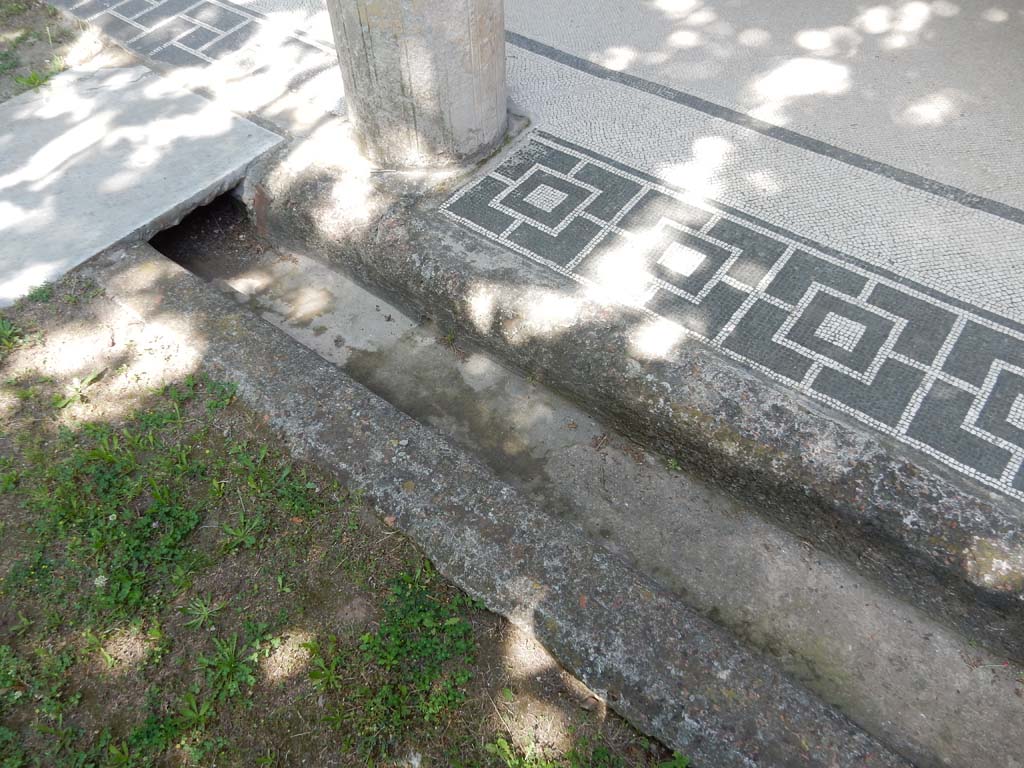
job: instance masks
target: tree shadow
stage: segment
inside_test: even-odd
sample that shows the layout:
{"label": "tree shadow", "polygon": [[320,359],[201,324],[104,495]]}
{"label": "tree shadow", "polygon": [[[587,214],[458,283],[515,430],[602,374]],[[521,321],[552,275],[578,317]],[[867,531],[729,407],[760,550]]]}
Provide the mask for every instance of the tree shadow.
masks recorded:
{"label": "tree shadow", "polygon": [[117,242],[148,237],[200,202],[236,185],[251,162],[275,145],[280,138],[237,117],[204,98],[179,89],[141,67],[70,71],[43,88],[11,100],[2,107],[8,139],[0,164],[0,260],[3,276],[0,300],[8,302]]}
{"label": "tree shadow", "polygon": [[776,125],[788,127],[902,167],[1017,203],[1021,201],[1002,179],[1001,168],[977,161],[987,146],[1022,134],[1015,110],[1006,108],[1019,98],[1013,85],[1019,63],[1017,48],[1024,17],[1019,9],[984,0],[891,3],[866,6],[855,3],[739,3],[726,0],[647,0],[640,4],[608,5],[595,14],[591,4],[575,0],[542,10],[534,0],[513,0],[507,4],[508,28],[613,70],[623,71],[700,96]]}

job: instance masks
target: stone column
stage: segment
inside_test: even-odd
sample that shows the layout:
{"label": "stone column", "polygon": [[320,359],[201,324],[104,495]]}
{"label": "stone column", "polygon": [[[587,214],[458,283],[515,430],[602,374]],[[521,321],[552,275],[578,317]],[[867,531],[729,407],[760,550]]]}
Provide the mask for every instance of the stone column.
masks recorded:
{"label": "stone column", "polygon": [[503,0],[327,0],[343,78],[348,112],[364,154],[377,165],[387,168],[436,167],[470,163],[488,154],[504,139],[507,123]]}

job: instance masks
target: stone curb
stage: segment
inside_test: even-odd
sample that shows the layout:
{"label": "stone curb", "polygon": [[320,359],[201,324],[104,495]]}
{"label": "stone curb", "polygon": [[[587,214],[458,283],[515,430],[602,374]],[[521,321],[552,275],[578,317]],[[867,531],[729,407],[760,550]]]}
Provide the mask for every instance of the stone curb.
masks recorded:
{"label": "stone curb", "polygon": [[[466,177],[432,188],[392,174],[375,174],[358,211],[340,207],[331,192],[345,184],[345,168],[293,167],[284,159],[266,164],[256,182],[248,179],[246,196],[260,232],[278,244],[335,263],[354,278],[409,310],[432,316],[468,340],[579,403],[617,430],[680,462],[687,469],[758,504],[773,519],[827,551],[840,556],[946,620],[967,635],[1017,659],[1024,659],[1024,573],[997,573],[996,563],[1024,559],[1024,512],[1017,502],[959,476],[923,453],[891,441],[697,343],[679,345],[663,360],[637,353],[633,334],[648,319],[632,310],[602,306],[583,297],[578,286],[452,223],[439,212],[439,205]],[[537,307],[544,304],[564,308],[561,317],[539,317]]]}
{"label": "stone curb", "polygon": [[436,433],[401,413],[313,353],[142,244],[97,257],[83,269],[106,288],[106,298],[143,323],[156,323],[201,350],[204,366],[238,384],[240,396],[280,434],[297,456],[314,462],[367,493],[390,516],[386,519],[420,545],[444,575],[497,612],[534,632],[556,657],[635,725],[706,766],[906,766],[910,765],[759,657],[745,650],[729,635],[589,541],[582,532],[550,518]]}

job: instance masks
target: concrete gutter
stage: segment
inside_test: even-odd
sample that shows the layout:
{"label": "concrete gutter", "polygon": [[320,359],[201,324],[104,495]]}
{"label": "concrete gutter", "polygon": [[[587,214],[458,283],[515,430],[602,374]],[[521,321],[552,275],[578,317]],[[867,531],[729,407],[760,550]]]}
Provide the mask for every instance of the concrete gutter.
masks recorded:
{"label": "concrete gutter", "polygon": [[81,269],[103,286],[114,311],[198,351],[206,368],[237,383],[241,397],[286,441],[296,456],[315,462],[349,484],[366,490],[390,523],[414,540],[445,575],[490,608],[531,631],[571,671],[608,700],[609,705],[641,729],[706,766],[905,766],[909,764],[788,678],[765,659],[742,648],[727,632],[700,616],[590,540],[581,530],[544,514],[479,463],[247,310],[142,244],[99,256]]}
{"label": "concrete gutter", "polygon": [[582,294],[578,286],[453,224],[438,211],[441,202],[468,178],[423,181],[396,174],[377,174],[339,158],[338,146],[344,144],[343,126],[331,125],[332,150],[317,150],[317,135],[279,154],[244,192],[261,232],[283,247],[326,259],[411,313],[429,314],[454,332],[575,401],[603,421],[717,485],[754,502],[767,516],[828,552],[836,554],[972,638],[1014,658],[1024,660],[1024,512],[1020,504],[954,473],[923,453],[891,441],[697,343],[678,345],[667,354],[649,353],[637,339],[649,319],[630,309],[600,305]]}

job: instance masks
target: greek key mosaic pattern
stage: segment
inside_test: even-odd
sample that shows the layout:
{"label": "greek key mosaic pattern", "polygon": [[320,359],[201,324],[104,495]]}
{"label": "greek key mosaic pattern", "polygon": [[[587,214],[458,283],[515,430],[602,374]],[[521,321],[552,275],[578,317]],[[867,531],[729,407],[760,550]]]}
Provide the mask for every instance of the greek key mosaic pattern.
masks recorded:
{"label": "greek key mosaic pattern", "polygon": [[460,190],[442,207],[446,214],[470,229],[613,300],[642,307],[649,315],[666,318],[719,351],[930,455],[959,472],[1024,501],[1024,333],[996,317],[721,205],[692,199],[649,176],[539,131],[528,143],[488,175]]}

